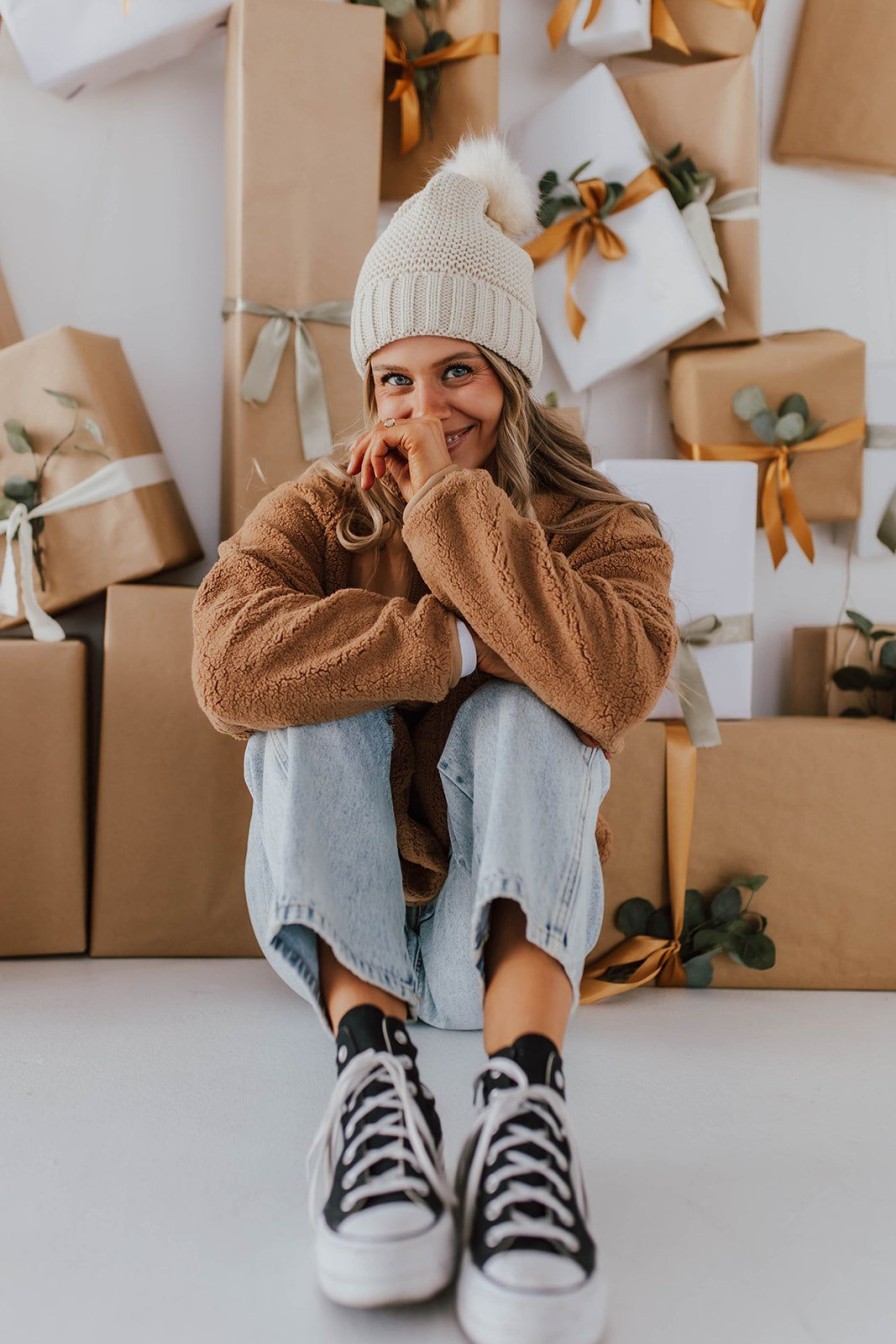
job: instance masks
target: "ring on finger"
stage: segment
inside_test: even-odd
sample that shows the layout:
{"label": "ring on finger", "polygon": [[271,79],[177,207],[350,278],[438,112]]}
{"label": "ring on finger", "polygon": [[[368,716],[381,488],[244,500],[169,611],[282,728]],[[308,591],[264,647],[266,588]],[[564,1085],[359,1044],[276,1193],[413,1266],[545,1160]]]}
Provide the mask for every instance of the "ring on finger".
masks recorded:
{"label": "ring on finger", "polygon": [[383,421],[383,426],[389,428],[394,427],[396,422],[394,418],[390,418]]}

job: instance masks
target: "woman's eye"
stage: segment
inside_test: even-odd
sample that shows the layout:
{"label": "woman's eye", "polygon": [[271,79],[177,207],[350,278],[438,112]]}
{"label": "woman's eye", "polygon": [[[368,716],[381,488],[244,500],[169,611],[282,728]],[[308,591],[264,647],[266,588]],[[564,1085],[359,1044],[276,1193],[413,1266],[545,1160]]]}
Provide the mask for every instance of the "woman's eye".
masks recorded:
{"label": "woman's eye", "polygon": [[[380,380],[381,384],[390,385],[389,380],[392,378],[405,378],[405,375],[397,373],[386,373]],[[409,382],[411,380],[405,379]]]}
{"label": "woman's eye", "polygon": [[449,367],[446,371],[446,375],[455,370],[460,370],[464,376],[472,372],[472,370],[469,366],[462,364],[457,364]]}

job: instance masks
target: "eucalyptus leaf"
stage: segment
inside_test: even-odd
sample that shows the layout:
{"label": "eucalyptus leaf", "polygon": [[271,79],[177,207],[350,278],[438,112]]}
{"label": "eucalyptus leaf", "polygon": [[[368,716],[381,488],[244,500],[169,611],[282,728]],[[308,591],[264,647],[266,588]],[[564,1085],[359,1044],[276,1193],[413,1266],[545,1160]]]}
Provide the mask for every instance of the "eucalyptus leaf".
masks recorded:
{"label": "eucalyptus leaf", "polygon": [[537,221],[545,229],[549,227],[555,220],[563,208],[563,204],[560,198],[551,197],[544,200],[539,207],[537,213]]}
{"label": "eucalyptus leaf", "polygon": [[809,422],[805,432],[804,439],[810,439],[816,437],[825,426],[826,421],[822,419],[817,419]]}
{"label": "eucalyptus leaf", "polygon": [[589,159],[580,164],[573,172],[569,174],[569,181],[575,181],[578,177],[586,168],[590,166],[594,159]]}
{"label": "eucalyptus leaf", "polygon": [[381,6],[388,15],[394,19],[400,19],[410,12],[414,7],[414,0],[380,0]]}
{"label": "eucalyptus leaf", "polygon": [[733,877],[729,880],[729,885],[746,888],[755,893],[768,881],[768,876],[763,874],[756,874]]}
{"label": "eucalyptus leaf", "polygon": [[805,398],[800,394],[791,394],[784,399],[779,406],[777,413],[779,417],[785,416],[792,412],[800,415],[807,424],[810,417],[809,407]]}
{"label": "eucalyptus leaf", "polygon": [[844,691],[860,691],[868,689],[870,683],[871,673],[867,668],[849,665],[836,669],[832,676],[832,681],[837,688]]}
{"label": "eucalyptus leaf", "polygon": [[4,495],[0,495],[0,521],[6,521],[10,516],[13,510],[16,506],[16,501]]}
{"label": "eucalyptus leaf", "polygon": [[721,922],[726,922],[740,915],[742,900],[740,891],[734,885],[728,885],[720,890],[711,901],[711,915],[714,920]]}
{"label": "eucalyptus leaf", "polygon": [[673,148],[666,152],[665,157],[670,160],[674,160],[682,152],[683,146],[683,142],[678,142]]}
{"label": "eucalyptus leaf", "polygon": [[548,170],[541,177],[538,184],[538,188],[540,195],[545,196],[550,194],[559,184],[559,174],[554,170]]}
{"label": "eucalyptus leaf", "polygon": [[769,410],[764,393],[761,388],[755,385],[739,388],[732,397],[732,405],[736,416],[743,421],[749,423],[758,415]]}
{"label": "eucalyptus leaf", "polygon": [[683,964],[688,988],[706,988],[711,984],[713,976],[713,969],[711,961],[708,956],[697,956]]}
{"label": "eucalyptus leaf", "polygon": [[765,410],[754,416],[750,421],[751,427],[758,437],[768,444],[773,445],[777,443],[777,421],[773,411]]}
{"label": "eucalyptus leaf", "polygon": [[69,409],[76,410],[79,408],[79,404],[75,398],[69,394],[57,391],[47,388],[43,388],[43,391],[52,397],[58,402]]}
{"label": "eucalyptus leaf", "polygon": [[693,940],[694,951],[698,954],[725,947],[728,940],[728,933],[722,929],[709,928],[698,930],[695,934]]}
{"label": "eucalyptus leaf", "polygon": [[884,628],[876,629],[869,632],[868,637],[873,643],[882,639],[887,639],[896,637],[896,630]]}
{"label": "eucalyptus leaf", "polygon": [[6,480],[3,486],[3,493],[10,499],[18,503],[22,503],[31,506],[36,498],[37,492],[36,482],[19,475],[13,475]]}
{"label": "eucalyptus leaf", "polygon": [[101,428],[93,419],[85,417],[83,423],[84,427],[100,445],[105,446],[105,442]]}
{"label": "eucalyptus leaf", "polygon": [[647,922],[646,931],[648,936],[660,939],[671,939],[673,935],[673,929],[671,909],[666,905],[651,914]]}
{"label": "eucalyptus leaf", "polygon": [[645,933],[650,916],[655,913],[655,908],[649,900],[635,897],[623,902],[616,911],[614,917],[614,922],[617,928],[627,937],[639,936]]}
{"label": "eucalyptus leaf", "polygon": [[879,659],[881,667],[892,669],[896,669],[896,639],[888,639],[880,646]]}
{"label": "eucalyptus leaf", "polygon": [[764,970],[772,968],[775,964],[776,956],[775,945],[769,937],[761,932],[744,938],[740,952],[744,965],[755,970]]}
{"label": "eucalyptus leaf", "polygon": [[777,420],[776,427],[777,437],[785,444],[795,443],[801,440],[806,427],[806,421],[800,413],[790,412]]}
{"label": "eucalyptus leaf", "polygon": [[687,933],[698,924],[704,922],[707,916],[703,898],[699,890],[689,888],[685,893],[683,925],[683,932]]}
{"label": "eucalyptus leaf", "polygon": [[4,425],[8,442],[12,450],[17,453],[28,453],[33,452],[33,446],[24,425],[20,422],[15,420],[7,420]]}
{"label": "eucalyptus leaf", "polygon": [[436,72],[430,68],[418,68],[413,71],[413,82],[419,92],[424,94],[437,77]]}
{"label": "eucalyptus leaf", "polygon": [[846,614],[854,626],[867,636],[871,636],[873,629],[873,622],[862,614],[853,610],[847,609]]}
{"label": "eucalyptus leaf", "polygon": [[450,33],[445,30],[436,30],[428,37],[423,49],[426,54],[443,49],[449,46],[453,43],[453,39]]}
{"label": "eucalyptus leaf", "polygon": [[554,389],[545,393],[544,400],[544,405],[553,409],[558,407],[559,403],[558,394]]}

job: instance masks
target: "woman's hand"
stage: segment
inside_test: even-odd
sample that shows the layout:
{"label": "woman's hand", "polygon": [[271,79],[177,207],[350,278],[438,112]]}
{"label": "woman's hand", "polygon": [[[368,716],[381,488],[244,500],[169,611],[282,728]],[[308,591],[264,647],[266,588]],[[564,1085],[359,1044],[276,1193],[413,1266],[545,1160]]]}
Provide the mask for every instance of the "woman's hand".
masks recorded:
{"label": "woman's hand", "polygon": [[434,473],[453,463],[446,444],[442,423],[436,416],[422,416],[383,422],[361,435],[353,444],[347,465],[349,475],[360,471],[359,482],[362,489],[368,489],[389,470],[406,503]]}

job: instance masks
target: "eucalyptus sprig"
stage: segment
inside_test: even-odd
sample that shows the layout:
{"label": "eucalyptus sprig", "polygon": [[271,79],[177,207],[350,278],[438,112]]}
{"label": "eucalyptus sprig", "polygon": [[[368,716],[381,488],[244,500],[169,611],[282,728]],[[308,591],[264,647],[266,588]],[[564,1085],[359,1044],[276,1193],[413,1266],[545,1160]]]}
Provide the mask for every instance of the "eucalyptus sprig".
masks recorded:
{"label": "eucalyptus sprig", "polygon": [[[446,29],[434,29],[425,11],[437,8],[438,0],[349,0],[352,3],[381,8],[386,12],[387,22],[396,22],[412,14],[418,19],[423,30],[424,40],[419,51],[408,51],[411,58],[435,52],[451,45],[455,39]],[[430,139],[434,138],[435,130],[434,120],[441,75],[441,66],[436,65],[414,70],[413,79],[420,98],[421,114],[423,124]]]}
{"label": "eucalyptus sprig", "polygon": [[852,705],[841,712],[841,717],[864,718],[878,716],[896,718],[896,694],[892,702],[891,715],[878,715],[878,692],[896,693],[896,629],[876,628],[871,620],[857,611],[847,610],[850,623],[864,636],[868,661],[873,666],[867,667],[846,664],[832,673],[832,680],[839,690],[853,692],[868,692],[867,709]]}
{"label": "eucalyptus sprig", "polygon": [[[705,988],[712,983],[712,958],[724,950],[736,963],[754,970],[767,970],[775,965],[776,947],[765,931],[768,922],[766,917],[750,910],[751,897],[769,880],[765,875],[735,876],[709,900],[697,889],[687,889],[685,899],[680,955],[689,988]],[[627,938],[645,935],[661,939],[673,939],[672,906],[665,905],[658,908],[645,898],[632,898],[622,903],[615,912],[614,925]],[[626,982],[641,963],[633,962],[606,969],[600,978],[614,982]],[[742,890],[751,894],[742,908]]]}
{"label": "eucalyptus sprig", "polygon": [[737,389],[732,398],[732,407],[737,418],[749,424],[758,437],[770,445],[782,444],[790,446],[816,437],[824,427],[825,420],[812,419],[808,403],[801,394],[795,393],[784,398],[776,412],[770,409],[762,389],[754,384]]}
{"label": "eucalyptus sprig", "polygon": [[681,210],[696,200],[705,199],[707,185],[715,185],[715,175],[709,172],[699,170],[692,158],[684,153],[683,144],[679,142],[664,154],[650,145],[649,150],[655,167],[672,195],[677,207]]}
{"label": "eucalyptus sprig", "polygon": [[[584,171],[594,161],[590,159],[581,164],[563,180],[556,170],[550,169],[543,174],[538,183],[539,203],[537,218],[543,228],[549,227],[562,211],[569,209],[582,209],[582,200],[579,194],[570,192],[566,189],[569,184],[574,184]],[[613,211],[625,190],[624,184],[616,182],[606,182],[606,197],[603,204],[598,211],[599,218],[603,219]]]}
{"label": "eucalyptus sprig", "polygon": [[[0,521],[8,519],[17,504],[24,504],[29,512],[42,503],[44,478],[48,465],[54,456],[69,449],[80,452],[96,454],[109,460],[109,456],[101,447],[89,446],[75,440],[75,435],[86,431],[97,445],[104,445],[103,434],[98,424],[90,417],[81,415],[78,401],[70,394],[45,388],[44,392],[73,413],[71,428],[43,457],[38,456],[30,434],[22,422],[11,418],[4,422],[7,444],[13,453],[32,456],[34,475],[30,477],[14,473],[4,481],[0,495]],[[46,588],[43,560],[43,551],[39,538],[44,528],[43,516],[31,519],[34,563],[38,573],[42,590]]]}

